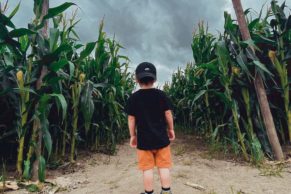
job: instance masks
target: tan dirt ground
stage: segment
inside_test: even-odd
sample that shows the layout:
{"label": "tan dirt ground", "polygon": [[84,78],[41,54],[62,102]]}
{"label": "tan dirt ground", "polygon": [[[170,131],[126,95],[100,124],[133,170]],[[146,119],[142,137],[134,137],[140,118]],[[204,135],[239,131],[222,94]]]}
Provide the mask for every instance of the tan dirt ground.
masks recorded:
{"label": "tan dirt ground", "polygon": [[[261,170],[244,163],[228,159],[221,160],[215,159],[211,159],[209,153],[203,144],[201,140],[187,136],[188,137],[178,138],[172,145],[172,150],[174,161],[174,166],[172,170],[172,190],[174,194],[270,194],[291,194],[291,164],[285,165],[284,168],[275,168],[271,171],[266,167]],[[125,144],[118,146],[118,153],[114,156],[109,156],[101,154],[91,154],[77,161],[77,165],[81,168],[72,173],[60,175],[52,180],[58,184],[60,189],[58,193],[67,194],[140,194],[143,190],[141,173],[137,169],[135,150]],[[204,192],[185,185],[186,182],[198,184],[206,188]],[[156,193],[160,193],[159,179],[155,170],[155,189]],[[12,194],[24,194],[29,192],[23,190],[8,193]],[[266,176],[265,174],[271,173],[276,174],[277,171],[281,176]],[[198,146],[197,142],[200,142]]]}

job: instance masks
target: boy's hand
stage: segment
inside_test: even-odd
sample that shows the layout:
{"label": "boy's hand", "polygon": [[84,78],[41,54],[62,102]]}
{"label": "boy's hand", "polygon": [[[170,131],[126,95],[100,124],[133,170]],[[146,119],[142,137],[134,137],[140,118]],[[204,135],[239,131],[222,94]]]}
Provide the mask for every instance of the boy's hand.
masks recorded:
{"label": "boy's hand", "polygon": [[132,148],[136,148],[137,146],[137,140],[136,136],[131,136],[130,141],[130,145]]}
{"label": "boy's hand", "polygon": [[171,141],[175,140],[175,132],[172,128],[172,130],[168,130],[169,141],[170,140]]}

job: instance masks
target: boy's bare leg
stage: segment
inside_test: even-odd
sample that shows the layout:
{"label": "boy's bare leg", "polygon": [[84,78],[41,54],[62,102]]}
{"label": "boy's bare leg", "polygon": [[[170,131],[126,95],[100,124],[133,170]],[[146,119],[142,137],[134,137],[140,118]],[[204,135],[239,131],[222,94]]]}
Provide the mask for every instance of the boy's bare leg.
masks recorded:
{"label": "boy's bare leg", "polygon": [[159,173],[160,177],[161,185],[163,188],[170,188],[171,184],[170,171],[170,169],[168,168],[159,168]]}
{"label": "boy's bare leg", "polygon": [[153,169],[149,169],[151,170],[147,170],[143,171],[144,187],[146,191],[153,191],[153,178],[154,180],[153,173]]}

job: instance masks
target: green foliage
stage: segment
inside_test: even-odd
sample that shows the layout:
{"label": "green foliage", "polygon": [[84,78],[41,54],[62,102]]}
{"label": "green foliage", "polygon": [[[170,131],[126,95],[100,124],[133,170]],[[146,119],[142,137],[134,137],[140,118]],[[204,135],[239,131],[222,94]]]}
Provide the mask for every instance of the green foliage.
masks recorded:
{"label": "green foliage", "polygon": [[[192,48],[195,64],[189,63],[184,70],[179,69],[173,74],[171,83],[166,84],[164,89],[170,96],[175,106],[175,111],[176,122],[186,128],[192,128],[194,133],[202,134],[209,138],[212,143],[220,142],[237,154],[243,153],[244,158],[255,163],[262,161],[265,155],[272,157],[271,151],[261,116],[253,82],[255,75],[260,73],[267,87],[268,98],[281,142],[285,143],[290,141],[290,120],[291,116],[290,105],[290,68],[291,30],[289,26],[291,18],[285,15],[286,4],[279,6],[275,1],[271,1],[271,8],[264,18],[261,10],[257,18],[246,11],[246,15],[252,40],[242,41],[237,23],[230,14],[225,13],[224,33],[217,37],[209,33],[207,28],[201,22],[193,35]],[[256,50],[256,57],[250,52],[248,46],[253,46]]]}
{"label": "green foliage", "polygon": [[39,161],[39,165],[38,174],[39,180],[40,182],[44,182],[45,180],[45,174],[46,162],[43,156],[40,156]]}
{"label": "green foliage", "polygon": [[36,192],[40,191],[40,190],[36,184],[30,184],[26,186],[26,190],[30,192]]}
{"label": "green foliage", "polygon": [[[17,158],[17,170],[20,176],[29,179],[31,175],[34,161],[37,157],[36,148],[41,139],[37,136],[40,129],[43,148],[40,153],[38,177],[44,182],[46,165],[56,159],[63,161],[70,159],[72,162],[77,156],[77,149],[79,148],[107,153],[114,153],[116,144],[128,137],[126,115],[123,111],[125,103],[132,91],[134,85],[131,74],[127,72],[129,59],[119,54],[120,44],[113,39],[107,37],[103,29],[103,20],[100,25],[97,41],[82,44],[74,30],[77,23],[75,11],[70,19],[66,19],[63,12],[75,4],[65,3],[54,8],[49,9],[47,14],[41,19],[41,12],[44,0],[34,0],[34,7],[35,18],[28,28],[16,28],[11,20],[17,12],[19,4],[8,17],[2,9],[0,16],[0,105],[3,109],[0,114],[0,154],[8,147],[16,148],[9,154],[3,154],[4,158],[12,158],[11,153]],[[41,33],[46,21],[53,25],[48,27],[48,38]],[[47,69],[47,73],[42,76],[43,69]],[[68,157],[66,153],[72,153]]]}

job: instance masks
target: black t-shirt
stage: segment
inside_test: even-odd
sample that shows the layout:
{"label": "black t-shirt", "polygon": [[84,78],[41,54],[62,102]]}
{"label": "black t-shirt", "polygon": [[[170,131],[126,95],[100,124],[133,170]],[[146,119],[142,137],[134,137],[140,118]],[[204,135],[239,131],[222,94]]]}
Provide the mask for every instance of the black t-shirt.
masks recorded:
{"label": "black t-shirt", "polygon": [[164,92],[158,89],[152,88],[150,89],[141,89],[131,95],[127,102],[126,111],[127,114],[135,117],[137,129],[137,148],[142,150],[146,150],[159,149],[168,146],[170,143],[167,131],[167,125],[164,112],[171,109],[171,105],[170,101]]}

